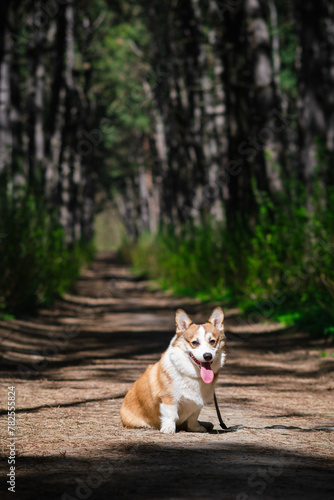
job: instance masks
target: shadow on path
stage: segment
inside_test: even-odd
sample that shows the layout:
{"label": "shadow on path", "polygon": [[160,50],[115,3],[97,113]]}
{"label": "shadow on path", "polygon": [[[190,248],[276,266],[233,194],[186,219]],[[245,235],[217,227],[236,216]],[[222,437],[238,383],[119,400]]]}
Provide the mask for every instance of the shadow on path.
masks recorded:
{"label": "shadow on path", "polygon": [[[38,458],[31,456],[20,458],[20,464],[29,466],[30,471],[29,476],[21,476],[18,489],[27,492],[21,497],[19,492],[17,498],[28,500],[42,498],[50,500],[57,499],[89,498],[99,500],[106,500],[122,498],[131,499],[158,499],[195,498],[215,500],[228,499],[248,500],[263,498],[289,499],[304,498],[317,500],[331,497],[334,493],[332,476],[333,471],[323,458],[316,459],[290,452],[284,449],[242,444],[224,444],[209,446],[204,444],[178,447],[171,445],[147,444],[140,442],[133,442],[129,444],[116,445],[102,451],[103,458],[96,457],[88,461],[64,456],[60,457]],[[317,475],[310,480],[310,473],[317,469]]]}

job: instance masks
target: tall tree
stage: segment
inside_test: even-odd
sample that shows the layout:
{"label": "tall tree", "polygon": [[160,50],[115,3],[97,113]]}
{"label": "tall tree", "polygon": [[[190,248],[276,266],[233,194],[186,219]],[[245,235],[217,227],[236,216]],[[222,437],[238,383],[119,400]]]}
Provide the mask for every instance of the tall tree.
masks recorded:
{"label": "tall tree", "polygon": [[216,32],[214,26],[209,33],[206,28],[214,19],[211,5],[210,10],[198,0],[190,0],[186,2],[166,3],[155,3],[150,10],[150,25],[153,45],[152,58],[154,68],[160,65],[165,75],[164,85],[155,89],[153,117],[158,158],[161,166],[162,182],[162,212],[167,221],[176,223],[186,220],[200,221],[207,213],[212,213],[218,218],[222,217],[222,189],[219,177],[222,163],[226,157],[226,141],[224,137],[224,94],[220,78],[221,64],[216,49]]}
{"label": "tall tree", "polygon": [[106,5],[103,1],[87,10],[86,6],[71,1],[65,2],[45,3],[34,0],[24,2],[17,0],[2,5],[0,28],[0,175],[4,181],[1,185],[9,197],[14,194],[17,199],[25,192],[33,193],[38,199],[46,201],[46,211],[57,211],[69,245],[83,238],[88,239],[92,238],[95,184],[92,170],[95,157],[94,147],[95,143],[93,130],[96,124],[97,116],[87,105],[92,98],[90,91],[91,82],[84,78],[83,90],[78,82],[82,74],[86,75],[85,60],[81,61],[76,48],[77,41],[81,36],[88,45],[93,39],[84,25],[79,25],[85,15],[89,22],[89,15],[101,14]]}
{"label": "tall tree", "polygon": [[227,202],[228,219],[233,221],[235,212],[240,211],[248,220],[249,214],[257,210],[252,187],[252,179],[256,179],[257,188],[261,191],[271,194],[282,189],[285,158],[286,128],[282,121],[280,95],[273,61],[272,40],[269,30],[270,26],[270,13],[264,0],[247,0],[243,2],[235,2],[235,8],[220,10],[221,20],[222,51],[225,71],[223,77],[227,92],[227,113],[229,152],[230,163],[228,167],[231,172],[229,179],[229,190]]}
{"label": "tall tree", "polygon": [[11,159],[11,145],[12,139],[10,131],[10,70],[12,55],[10,41],[9,16],[9,4],[6,2],[1,4],[0,29],[0,174],[3,178],[5,174],[5,169],[8,165]]}
{"label": "tall tree", "polygon": [[[317,147],[327,148],[328,154],[328,169],[326,173],[326,180],[333,184],[334,137],[334,6],[330,0],[321,0],[316,3],[310,0],[296,2],[296,16],[298,23],[298,31],[300,51],[299,68],[299,89],[300,93],[299,106],[299,143],[300,147],[299,178],[306,185],[308,193],[311,193],[317,161]],[[317,139],[321,141],[322,147],[317,143]]]}

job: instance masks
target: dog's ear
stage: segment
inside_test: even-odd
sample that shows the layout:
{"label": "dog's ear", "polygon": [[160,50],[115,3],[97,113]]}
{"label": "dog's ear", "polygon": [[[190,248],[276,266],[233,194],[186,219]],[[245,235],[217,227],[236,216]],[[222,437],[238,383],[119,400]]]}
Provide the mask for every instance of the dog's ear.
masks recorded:
{"label": "dog's ear", "polygon": [[185,332],[189,327],[192,323],[192,321],[183,309],[178,309],[176,312],[175,318],[176,322],[176,331],[178,335],[179,335]]}
{"label": "dog's ear", "polygon": [[221,331],[223,331],[223,326],[224,314],[222,309],[220,308],[222,307],[216,307],[213,311],[208,321],[217,329]]}

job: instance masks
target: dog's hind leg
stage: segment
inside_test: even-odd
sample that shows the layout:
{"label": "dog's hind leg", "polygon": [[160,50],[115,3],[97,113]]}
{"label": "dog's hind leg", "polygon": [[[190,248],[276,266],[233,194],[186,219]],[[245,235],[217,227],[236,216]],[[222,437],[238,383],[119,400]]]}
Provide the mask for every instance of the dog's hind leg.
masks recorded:
{"label": "dog's hind leg", "polygon": [[122,406],[121,411],[121,420],[124,427],[131,428],[149,428],[151,427],[147,421],[139,415],[132,412],[127,408]]}
{"label": "dog's hind leg", "polygon": [[201,408],[198,408],[187,420],[187,428],[189,432],[207,432],[207,431],[206,427],[202,426],[197,420],[201,410]]}

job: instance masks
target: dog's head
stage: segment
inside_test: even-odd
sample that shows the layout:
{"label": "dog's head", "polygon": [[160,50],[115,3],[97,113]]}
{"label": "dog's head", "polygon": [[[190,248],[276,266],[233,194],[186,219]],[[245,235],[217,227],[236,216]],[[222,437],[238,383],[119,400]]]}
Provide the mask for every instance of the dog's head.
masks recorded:
{"label": "dog's head", "polygon": [[225,355],[224,351],[225,343],[224,328],[223,324],[224,314],[221,308],[217,307],[213,311],[207,322],[200,325],[194,324],[188,315],[181,309],[177,310],[176,315],[176,329],[177,337],[173,345],[181,348],[190,359],[199,372],[202,379],[205,383],[211,383],[216,372],[218,372],[224,361]]}

